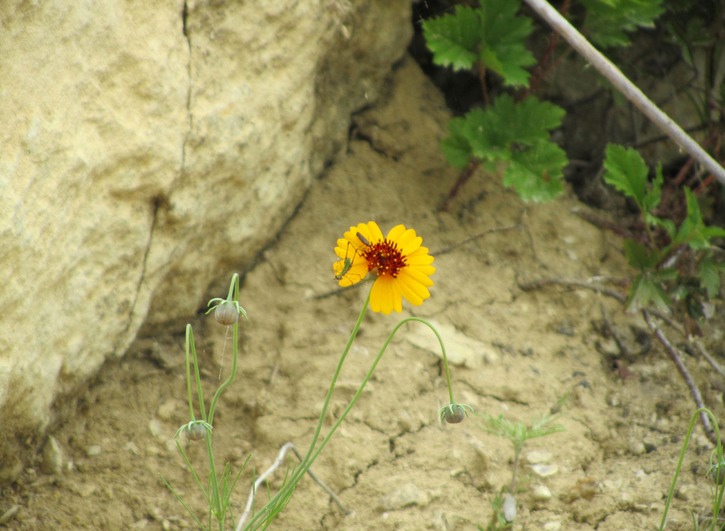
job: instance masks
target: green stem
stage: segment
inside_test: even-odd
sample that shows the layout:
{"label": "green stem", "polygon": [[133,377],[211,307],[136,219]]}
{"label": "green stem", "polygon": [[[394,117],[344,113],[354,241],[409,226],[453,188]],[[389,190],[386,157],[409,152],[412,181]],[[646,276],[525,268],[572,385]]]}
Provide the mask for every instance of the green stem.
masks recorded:
{"label": "green stem", "polygon": [[330,429],[329,433],[327,434],[311,457],[307,470],[317,458],[335,432],[345,419],[363,393],[365,387],[372,376],[377,366],[390,343],[397,332],[403,325],[409,322],[419,322],[429,327],[435,334],[439,341],[441,347],[444,363],[451,403],[455,403],[453,397],[452,389],[445,348],[442,339],[436,329],[428,322],[422,318],[414,317],[409,317],[400,321],[391,332],[384,343],[370,368],[350,402],[344,411]]}
{"label": "green stem", "polygon": [[[721,462],[723,458],[723,451],[722,442],[717,421],[711,411],[706,408],[698,408],[694,413],[692,417],[685,437],[676,468],[670,487],[659,528],[660,531],[664,529],[670,505],[673,498],[677,480],[681,471],[685,456],[695,425],[700,414],[704,413],[712,419],[717,443],[716,450],[718,462]],[[715,522],[717,518],[725,489],[721,486],[718,486],[719,491],[715,497],[714,506],[713,521]]]}
{"label": "green stem", "polygon": [[193,331],[191,325],[187,323],[186,330],[185,352],[186,368],[186,373],[187,391],[189,410],[189,417],[191,421],[196,421],[193,405],[191,378],[190,349],[190,342],[193,342]]}
{"label": "green stem", "polygon": [[283,507],[291,496],[294,489],[302,477],[307,472],[339,427],[356,404],[377,367],[382,357],[396,333],[405,324],[413,321],[422,323],[431,329],[437,337],[441,349],[449,395],[451,403],[454,403],[450,373],[445,346],[439,333],[428,321],[417,317],[409,317],[400,321],[389,334],[370,368],[346,408],[317,447],[316,446],[335,385],[345,359],[358,332],[369,303],[370,296],[369,294],[347,343],[332,379],[310,448],[302,461],[282,488],[249,523],[246,528],[253,528],[261,518],[272,513],[272,508],[279,504]]}
{"label": "green stem", "polygon": [[[200,413],[203,421],[207,422],[207,418],[203,394],[203,392],[197,354],[196,351],[193,331],[190,325],[187,326],[187,347],[191,349],[196,384],[197,386],[197,395],[199,402]],[[192,420],[195,420],[194,414],[192,410]]]}
{"label": "green stem", "polygon": [[364,303],[337,365],[324,401],[320,417],[307,453],[277,494],[265,504],[264,508],[255,515],[245,527],[245,529],[256,529],[259,520],[273,513],[275,507],[284,507],[301,478],[311,466],[314,461],[312,455],[321,432],[335,386],[345,360],[358,333],[369,305],[370,297],[370,291]]}
{"label": "green stem", "polygon": [[[233,344],[232,368],[228,378],[219,386],[212,400],[209,411],[208,419],[208,423],[213,426],[213,419],[217,403],[222,394],[235,378],[237,373],[238,361],[238,320],[232,325],[233,335],[232,346]],[[238,275],[235,273],[231,282],[227,301],[232,302],[238,300],[239,284]]]}

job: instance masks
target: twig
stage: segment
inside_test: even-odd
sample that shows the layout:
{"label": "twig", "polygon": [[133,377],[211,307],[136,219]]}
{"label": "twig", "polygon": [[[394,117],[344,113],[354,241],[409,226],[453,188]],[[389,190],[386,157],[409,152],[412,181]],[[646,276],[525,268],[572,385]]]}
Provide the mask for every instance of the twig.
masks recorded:
{"label": "twig", "polygon": [[[659,327],[654,322],[651,315],[648,310],[643,309],[642,314],[651,331],[664,347],[665,351],[675,365],[678,371],[688,387],[691,395],[695,402],[698,408],[706,408],[700,391],[697,385],[692,378],[678,353],[677,349],[667,338]],[[715,436],[714,430],[706,413],[700,411],[700,416],[706,436],[713,444],[717,444],[717,440]]]}
{"label": "twig", "polygon": [[[525,291],[531,291],[551,285],[556,285],[588,289],[613,298],[623,304],[626,302],[626,297],[620,292],[592,283],[596,278],[590,279],[589,281],[551,278],[546,279],[540,279],[519,284],[519,288]],[[649,310],[651,314],[665,322],[681,335],[685,336],[685,332],[682,326],[666,314],[657,310]]]}
{"label": "twig", "polygon": [[720,375],[725,377],[725,369],[708,353],[706,349],[699,340],[694,339],[689,343],[694,343],[700,353],[703,357]]}
{"label": "twig", "polygon": [[473,235],[460,241],[450,245],[447,247],[433,251],[430,253],[436,256],[447,254],[461,246],[476,240],[491,233],[507,231],[519,228],[523,225],[520,223],[500,227],[496,227],[488,229]]}
{"label": "twig", "polygon": [[[292,451],[301,462],[303,458],[291,442],[283,445],[280,449],[276,459],[268,469],[262,474],[257,479],[254,483],[247,501],[244,512],[241,516],[237,525],[236,531],[241,531],[246,521],[249,517],[251,513],[257,489],[281,466],[288,452]],[[341,501],[332,490],[328,487],[308,468],[307,473],[331,498],[340,508],[346,515],[350,512],[344,506]]]}
{"label": "twig", "polygon": [[578,31],[545,0],[525,0],[528,5],[540,16],[605,77],[648,118],[680,147],[700,163],[717,178],[720,183],[725,184],[725,169],[716,161],[693,139],[665,113],[661,110],[633,83],[610,61],[590,44]]}
{"label": "twig", "polygon": [[451,200],[456,196],[462,187],[478,168],[480,165],[480,160],[476,159],[472,159],[468,164],[461,172],[456,182],[449,192],[447,196],[442,203],[439,209],[441,211],[447,211]]}
{"label": "twig", "polygon": [[625,296],[619,292],[602,286],[597,284],[592,283],[593,278],[589,281],[551,278],[540,279],[519,284],[519,288],[525,291],[533,291],[551,285],[556,285],[588,289],[608,296],[615,299],[623,304],[626,300]]}

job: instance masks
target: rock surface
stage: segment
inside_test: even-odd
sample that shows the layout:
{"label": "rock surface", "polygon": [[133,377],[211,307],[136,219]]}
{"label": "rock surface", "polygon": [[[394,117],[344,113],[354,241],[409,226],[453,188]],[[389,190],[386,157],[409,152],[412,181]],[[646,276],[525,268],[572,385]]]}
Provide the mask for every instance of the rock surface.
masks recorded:
{"label": "rock surface", "polygon": [[145,322],[149,334],[168,321],[186,321],[202,304],[212,284],[216,296],[224,292],[231,271],[243,271],[295,210],[310,183],[345,143],[350,114],[376,98],[391,65],[402,56],[411,34],[409,2],[338,1],[242,3],[164,1],[153,4],[103,0],[89,4],[10,1],[0,4],[0,223],[0,273],[5,280],[0,299],[4,311],[0,326],[0,484],[16,478],[29,454],[43,446],[46,429],[71,414],[88,381],[109,356],[122,356]]}

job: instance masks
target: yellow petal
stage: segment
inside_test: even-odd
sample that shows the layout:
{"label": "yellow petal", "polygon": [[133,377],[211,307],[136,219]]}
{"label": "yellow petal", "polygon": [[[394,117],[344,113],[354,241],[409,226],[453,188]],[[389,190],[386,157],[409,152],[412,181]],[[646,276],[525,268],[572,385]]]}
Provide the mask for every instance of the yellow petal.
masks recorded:
{"label": "yellow petal", "polygon": [[416,235],[415,229],[408,229],[398,237],[397,242],[402,254],[406,256],[413,254],[421,247],[422,242],[422,238]]}
{"label": "yellow petal", "polygon": [[385,314],[390,314],[394,309],[399,312],[402,311],[402,297],[399,290],[397,290],[393,279],[389,277],[379,277],[375,282],[371,291],[370,302],[370,306],[371,310],[377,312]]}
{"label": "yellow petal", "polygon": [[[419,305],[426,299],[430,297],[430,293],[425,285],[423,285],[404,271],[402,271],[398,278],[401,291],[407,300],[414,304]],[[415,304],[414,300],[420,301]]]}

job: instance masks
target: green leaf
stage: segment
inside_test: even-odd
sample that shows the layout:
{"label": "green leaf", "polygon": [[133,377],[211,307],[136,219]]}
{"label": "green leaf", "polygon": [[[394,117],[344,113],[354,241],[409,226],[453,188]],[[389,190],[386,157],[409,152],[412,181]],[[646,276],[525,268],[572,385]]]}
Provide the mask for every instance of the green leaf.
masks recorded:
{"label": "green leaf", "polygon": [[568,162],[565,152],[555,144],[547,141],[539,141],[531,147],[522,151],[514,150],[508,167],[505,172],[503,182],[505,186],[514,188],[520,197],[525,201],[535,201],[539,202],[552,200],[563,192],[563,169]]}
{"label": "green leaf", "polygon": [[655,177],[652,181],[650,186],[646,186],[643,201],[643,212],[647,215],[652,215],[652,214],[659,204],[661,199],[661,192],[664,181],[661,164],[661,163],[657,165],[655,172]]}
{"label": "green leaf", "polygon": [[481,0],[479,11],[482,24],[482,42],[480,58],[484,65],[501,76],[505,84],[511,86],[528,86],[529,73],[524,68],[536,63],[534,56],[527,49],[525,43],[526,39],[533,29],[532,20],[526,17],[516,17],[521,2],[515,0]]}
{"label": "green leaf", "polygon": [[559,126],[564,113],[562,109],[548,102],[542,102],[532,97],[516,103],[510,95],[502,95],[487,109],[474,109],[461,118],[454,119],[449,127],[450,135],[444,141],[442,147],[447,158],[452,164],[465,165],[471,155],[485,163],[494,164],[502,162],[508,163],[504,176],[504,184],[515,189],[522,199],[529,201],[543,201],[552,199],[563,191],[563,169],[568,161],[565,152],[551,141],[549,130]]}
{"label": "green leaf", "polygon": [[517,0],[481,0],[480,5],[477,9],[458,5],[453,13],[425,21],[422,24],[426,44],[433,54],[434,64],[451,67],[456,70],[471,69],[479,62],[486,68],[500,75],[508,86],[524,86],[528,84],[529,74],[524,68],[535,64],[536,60],[526,47],[525,42],[533,27],[532,21],[528,18],[515,16],[521,3]]}
{"label": "green leaf", "polygon": [[468,164],[471,158],[472,154],[471,146],[464,132],[466,124],[466,120],[462,118],[452,118],[449,122],[449,136],[443,139],[441,143],[441,149],[448,163],[457,168],[463,168]]}
{"label": "green leaf", "polygon": [[458,6],[454,13],[431,19],[422,22],[423,33],[428,47],[433,54],[433,60],[435,64],[451,67],[456,70],[471,69],[475,64],[478,58],[481,40],[481,22],[477,11],[469,7]]}
{"label": "green leaf", "polygon": [[653,270],[661,260],[661,253],[657,250],[652,250],[646,246],[632,239],[625,239],[623,245],[625,255],[630,265],[634,268],[643,271]]}
{"label": "green leaf", "polygon": [[642,212],[648,212],[645,208],[645,199],[648,169],[645,162],[636,150],[613,144],[609,144],[606,148],[604,166],[605,170],[604,181],[628,197],[634,200]]}
{"label": "green leaf", "polygon": [[634,31],[639,27],[654,27],[654,20],[665,10],[662,6],[662,0],[581,0],[587,10],[584,28],[591,40],[602,47],[617,46],[627,46],[631,43],[627,33]]}
{"label": "green leaf", "polygon": [[564,115],[564,110],[553,104],[530,97],[516,104],[510,95],[505,94],[498,97],[493,104],[484,110],[475,108],[465,116],[466,124],[461,131],[470,143],[474,156],[483,159],[492,160],[510,159],[509,151],[513,145],[532,146],[542,141],[549,141],[549,131],[559,126]]}
{"label": "green leaf", "polygon": [[698,266],[697,275],[700,281],[701,286],[705,289],[709,298],[712,299],[716,297],[719,293],[721,285],[720,273],[723,268],[722,264],[718,264],[712,259],[711,255],[703,259]]}
{"label": "green leaf", "polygon": [[718,237],[725,237],[725,229],[718,227],[709,227],[704,224],[697,199],[694,194],[689,188],[685,188],[685,192],[687,209],[687,215],[680,226],[673,243],[677,245],[687,244],[692,250],[702,250],[709,249],[711,239]]}
{"label": "green leaf", "polygon": [[649,273],[645,272],[637,276],[634,280],[629,292],[627,300],[625,304],[629,311],[636,311],[641,308],[645,308],[653,305],[664,311],[668,311],[671,304],[671,300],[665,290],[661,287],[659,278]]}

